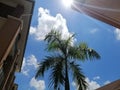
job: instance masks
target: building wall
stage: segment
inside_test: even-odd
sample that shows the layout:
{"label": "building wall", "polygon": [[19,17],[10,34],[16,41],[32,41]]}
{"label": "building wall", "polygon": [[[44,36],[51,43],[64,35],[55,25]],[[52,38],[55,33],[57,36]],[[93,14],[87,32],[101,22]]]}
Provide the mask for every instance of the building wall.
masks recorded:
{"label": "building wall", "polygon": [[[15,71],[20,71],[21,65],[22,65],[23,57],[25,50],[26,43],[29,30],[30,23],[31,19],[31,15],[33,11],[34,2],[27,0],[0,0],[0,90],[17,90],[18,85],[16,84],[14,84],[15,76]],[[22,16],[26,14],[31,14],[26,17],[24,17]]]}
{"label": "building wall", "polygon": [[92,17],[104,22],[114,26],[120,28],[120,0],[75,0],[75,1],[72,7],[73,8],[78,11],[86,14],[92,16]]}
{"label": "building wall", "polygon": [[120,90],[120,79],[117,80],[112,82],[97,89],[95,90]]}

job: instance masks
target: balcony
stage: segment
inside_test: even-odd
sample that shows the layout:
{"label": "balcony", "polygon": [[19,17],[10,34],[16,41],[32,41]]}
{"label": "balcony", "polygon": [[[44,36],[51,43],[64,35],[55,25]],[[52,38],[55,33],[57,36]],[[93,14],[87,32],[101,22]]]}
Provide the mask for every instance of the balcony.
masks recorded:
{"label": "balcony", "polygon": [[21,20],[18,19],[14,17],[10,16],[8,18],[3,25],[0,30],[0,43],[3,43],[1,44],[0,45],[0,64],[2,64],[4,60],[6,60],[7,57],[10,52],[11,49],[16,39],[16,38],[18,35],[21,29]]}
{"label": "balcony", "polygon": [[14,87],[13,86],[14,81],[15,77],[14,75],[16,68],[16,61],[18,57],[19,51],[17,51],[14,55],[12,52],[11,50],[11,52],[7,57],[3,64],[2,74],[3,72],[2,79],[3,79],[0,85],[0,90],[9,90],[7,89],[12,90],[10,88]]}

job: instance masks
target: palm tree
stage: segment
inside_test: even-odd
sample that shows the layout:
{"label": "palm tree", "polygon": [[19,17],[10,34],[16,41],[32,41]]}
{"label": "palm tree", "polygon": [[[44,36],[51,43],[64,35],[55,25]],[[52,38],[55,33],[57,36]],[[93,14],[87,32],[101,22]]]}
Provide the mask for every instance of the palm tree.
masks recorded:
{"label": "palm tree", "polygon": [[54,87],[54,90],[60,90],[60,85],[63,85],[65,88],[65,90],[70,90],[69,79],[69,72],[72,72],[73,79],[76,83],[77,85],[77,89],[80,90],[86,90],[87,86],[87,82],[85,81],[85,77],[82,72],[80,67],[78,63],[77,65],[77,61],[93,60],[95,57],[95,59],[99,59],[100,57],[100,55],[94,50],[88,47],[86,43],[81,43],[77,45],[72,45],[71,42],[73,40],[74,34],[72,35],[68,38],[64,40],[65,39],[62,39],[61,33],[53,30],[51,32],[47,34],[44,40],[47,41],[48,46],[47,49],[49,51],[55,52],[54,53],[54,54],[46,57],[43,61],[40,62],[38,70],[35,77],[37,78],[43,76],[44,76],[45,71],[49,70],[50,68],[51,72],[49,78],[49,87]]}

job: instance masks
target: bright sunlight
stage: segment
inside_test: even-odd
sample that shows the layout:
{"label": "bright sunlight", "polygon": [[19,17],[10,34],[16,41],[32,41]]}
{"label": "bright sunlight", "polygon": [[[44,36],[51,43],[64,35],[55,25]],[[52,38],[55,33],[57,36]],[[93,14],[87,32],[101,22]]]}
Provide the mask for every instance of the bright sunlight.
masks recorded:
{"label": "bright sunlight", "polygon": [[62,4],[63,3],[65,7],[70,7],[73,2],[73,0],[62,0]]}

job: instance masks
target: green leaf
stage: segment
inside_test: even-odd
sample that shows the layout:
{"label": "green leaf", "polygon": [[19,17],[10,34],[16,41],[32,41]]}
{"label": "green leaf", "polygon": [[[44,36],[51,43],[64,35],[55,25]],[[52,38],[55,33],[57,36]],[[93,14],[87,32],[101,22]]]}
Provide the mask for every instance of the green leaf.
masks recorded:
{"label": "green leaf", "polygon": [[77,85],[78,89],[79,90],[86,90],[87,86],[87,82],[85,81],[85,77],[82,72],[80,67],[79,66],[79,65],[74,62],[69,63],[70,65],[70,70],[71,70],[73,74],[73,78],[75,81]]}

